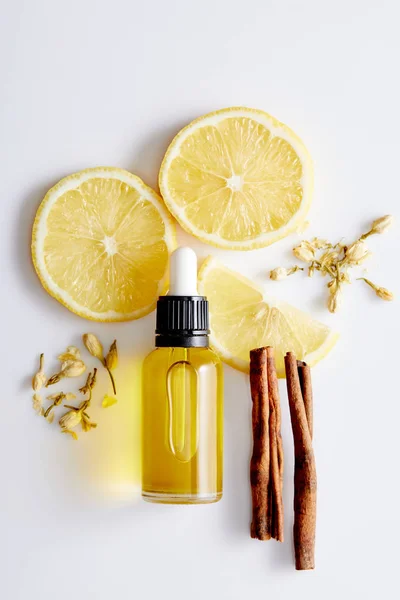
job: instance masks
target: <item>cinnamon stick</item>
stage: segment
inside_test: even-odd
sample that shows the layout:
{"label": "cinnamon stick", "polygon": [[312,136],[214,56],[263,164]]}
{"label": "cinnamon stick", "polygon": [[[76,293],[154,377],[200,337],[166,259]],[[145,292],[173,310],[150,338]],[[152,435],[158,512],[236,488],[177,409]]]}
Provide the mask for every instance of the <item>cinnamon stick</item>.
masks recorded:
{"label": "cinnamon stick", "polygon": [[267,355],[265,347],[250,351],[250,380],[251,394],[253,403],[252,414],[253,442],[253,451],[250,464],[250,475],[252,498],[252,510],[251,537],[261,540],[268,540],[271,536],[271,530],[270,523],[267,517],[268,507],[268,495],[270,471],[269,424],[269,408],[267,371],[266,367]]}
{"label": "cinnamon stick", "polygon": [[270,421],[269,425],[270,437],[270,475],[272,491],[272,502],[273,509],[271,529],[272,535],[276,540],[283,542],[284,536],[284,523],[282,491],[283,485],[283,451],[281,433],[281,415],[279,394],[278,381],[276,369],[274,349],[271,347],[266,347],[267,359],[267,370],[268,390],[270,413]]}
{"label": "cinnamon stick", "polygon": [[309,366],[303,361],[297,361],[300,384],[307,418],[308,426],[310,433],[312,439],[313,436],[313,398],[311,378],[311,370]]}
{"label": "cinnamon stick", "polygon": [[250,381],[253,404],[252,420],[253,430],[253,452],[250,465],[250,474],[252,493],[252,508],[253,512],[251,528],[251,536],[258,539],[265,540],[272,537],[283,542],[283,510],[282,493],[283,471],[283,453],[280,429],[281,417],[277,375],[273,348],[257,348],[250,352]]}
{"label": "cinnamon stick", "polygon": [[[317,486],[315,460],[312,445],[312,437],[308,422],[306,409],[301,386],[298,366],[295,355],[289,352],[285,357],[285,363],[287,386],[292,427],[294,440],[295,462],[294,487],[294,542],[296,566],[296,570],[303,570],[314,569],[315,565],[314,556],[316,520],[316,492]],[[304,381],[311,383],[311,378],[307,379],[309,374],[307,370]],[[313,397],[309,387],[308,392],[308,401]],[[312,428],[312,410],[309,414]]]}

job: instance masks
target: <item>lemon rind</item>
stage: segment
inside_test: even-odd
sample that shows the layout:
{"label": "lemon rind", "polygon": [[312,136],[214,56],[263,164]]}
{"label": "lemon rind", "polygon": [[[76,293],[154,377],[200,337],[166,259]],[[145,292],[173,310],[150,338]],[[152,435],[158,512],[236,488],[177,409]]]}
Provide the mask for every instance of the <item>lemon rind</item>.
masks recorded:
{"label": "lemon rind", "polygon": [[156,296],[151,304],[130,313],[120,313],[115,311],[99,312],[92,311],[78,304],[66,291],[61,289],[53,280],[47,270],[44,261],[43,245],[47,230],[46,225],[47,217],[51,208],[58,198],[67,191],[72,190],[82,183],[94,177],[108,178],[113,176],[136,189],[142,196],[156,207],[160,214],[165,225],[165,233],[164,238],[169,254],[177,247],[175,224],[173,219],[166,208],[162,198],[151,188],[144,183],[140,178],[124,169],[111,167],[95,167],[86,169],[63,178],[47,192],[40,205],[36,214],[32,231],[31,255],[34,267],[44,289],[54,298],[73,313],[83,318],[99,322],[120,322],[134,320],[147,315],[155,309],[158,296],[163,294],[168,289],[168,265],[166,266],[165,273],[159,284]]}
{"label": "lemon rind", "polygon": [[[167,150],[161,165],[159,175],[159,185],[161,193],[166,205],[183,229],[202,241],[216,247],[235,250],[249,250],[264,247],[278,241],[299,228],[306,218],[311,204],[314,184],[313,175],[313,165],[311,157],[302,140],[286,125],[264,111],[245,107],[231,107],[212,112],[197,118],[181,130],[173,139]],[[261,234],[255,238],[244,241],[232,241],[226,240],[213,233],[209,234],[199,230],[185,217],[184,210],[176,206],[169,193],[168,186],[168,173],[170,164],[179,154],[180,147],[183,142],[200,124],[205,125],[219,123],[223,118],[240,117],[249,117],[267,127],[273,134],[283,138],[293,147],[303,164],[303,175],[302,179],[303,197],[300,208],[286,224],[278,230]]]}
{"label": "lemon rind", "polygon": [[[210,345],[223,362],[235,369],[247,374],[249,373],[249,361],[236,357],[227,351],[219,342],[213,333],[211,325],[210,341]],[[311,366],[314,366],[330,352],[335,345],[339,337],[337,332],[330,330],[323,343],[314,351],[301,358]],[[204,261],[199,271],[198,278],[198,288],[200,295],[203,291],[203,285],[208,273],[215,268],[217,268],[232,272],[232,271],[223,265],[219,260],[209,255]],[[262,287],[235,271],[234,273],[237,279],[250,286],[261,294],[263,299],[265,295]],[[285,371],[279,368],[277,373],[279,378],[285,378]]]}

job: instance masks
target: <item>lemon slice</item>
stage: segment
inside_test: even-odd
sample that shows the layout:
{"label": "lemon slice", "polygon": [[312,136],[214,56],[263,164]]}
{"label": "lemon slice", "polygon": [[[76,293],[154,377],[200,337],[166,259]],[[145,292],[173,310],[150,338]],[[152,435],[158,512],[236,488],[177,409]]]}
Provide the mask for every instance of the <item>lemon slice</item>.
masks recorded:
{"label": "lemon slice", "polygon": [[32,244],[32,255],[35,268],[44,287],[51,295],[73,312],[83,317],[98,321],[121,321],[139,318],[153,310],[158,296],[165,291],[167,283],[167,270],[169,254],[176,246],[174,224],[160,197],[137,177],[126,171],[115,168],[94,168],[79,172],[63,179],[47,193],[37,212],[33,227]]}
{"label": "lemon slice", "polygon": [[311,159],[304,145],[294,132],[271,116],[259,110],[241,107],[224,109],[199,118],[180,131],[169,147],[162,163],[159,178],[160,191],[169,209],[184,229],[203,241],[222,248],[246,250],[266,246],[280,239],[297,228],[304,222],[311,200],[313,181],[313,171]]}
{"label": "lemon slice", "polygon": [[286,303],[268,298],[259,286],[237,273],[226,268],[213,258],[208,257],[199,272],[199,293],[208,297],[210,308],[210,316],[211,328],[210,343],[222,360],[241,371],[249,372],[249,353],[251,349],[268,345],[275,347],[278,377],[284,377],[284,354],[289,351],[294,352],[298,360],[306,360],[308,364],[314,365],[328,353],[335,343],[338,336],[327,326],[313,319],[305,313]]}

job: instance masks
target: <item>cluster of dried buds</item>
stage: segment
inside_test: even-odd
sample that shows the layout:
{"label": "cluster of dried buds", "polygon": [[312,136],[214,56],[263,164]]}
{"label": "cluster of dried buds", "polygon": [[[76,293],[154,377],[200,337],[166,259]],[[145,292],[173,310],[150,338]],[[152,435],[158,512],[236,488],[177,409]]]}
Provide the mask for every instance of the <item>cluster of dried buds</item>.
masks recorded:
{"label": "cluster of dried buds", "polygon": [[106,369],[109,375],[112,385],[114,394],[116,394],[116,387],[114,378],[112,372],[117,366],[118,362],[118,354],[116,340],[113,341],[106,356],[104,356],[103,346],[97,336],[91,333],[87,333],[82,336],[83,342],[90,354],[99,360]]}
{"label": "cluster of dried buds", "polygon": [[[298,260],[308,264],[308,276],[312,277],[316,270],[323,276],[329,275],[330,279],[327,285],[329,291],[328,308],[330,312],[335,313],[341,305],[343,284],[351,283],[349,271],[352,267],[361,265],[371,254],[368,249],[365,240],[371,235],[384,233],[393,223],[393,217],[389,214],[374,221],[368,231],[359,237],[356,241],[349,245],[339,242],[333,245],[326,240],[316,237],[309,241],[303,241],[293,249],[293,253]],[[273,269],[270,273],[270,278],[276,281],[281,280],[299,271],[304,271],[304,268],[297,265],[289,268],[280,267]],[[393,300],[393,294],[385,288],[378,286],[364,277],[357,278],[363,281],[374,290],[377,296],[384,300],[389,301]]]}
{"label": "cluster of dried buds", "polygon": [[[46,410],[43,406],[43,400],[39,392],[42,388],[58,383],[61,379],[81,376],[87,368],[81,357],[79,349],[74,346],[68,346],[65,352],[59,355],[57,359],[61,362],[60,370],[47,379],[44,369],[44,354],[40,355],[39,369],[32,378],[32,386],[34,393],[32,402],[35,412],[44,417],[51,423],[54,419],[54,409],[62,405],[70,410],[60,418],[59,423],[62,433],[67,433],[77,440],[77,434],[73,429],[80,424],[83,431],[87,431],[98,426],[91,421],[87,412],[92,399],[92,391],[96,382],[97,368],[89,372],[85,385],[78,390],[87,398],[76,407],[62,403],[75,399],[76,395],[70,392],[64,393],[63,391],[46,396],[50,403]],[[103,348],[97,337],[93,334],[83,334],[83,341],[88,351],[102,362],[110,377],[114,392],[116,392],[115,383],[112,371],[117,367],[118,355],[116,339],[112,344],[106,357],[103,356]],[[102,403],[103,407],[111,406],[118,401],[114,396],[105,395]]]}

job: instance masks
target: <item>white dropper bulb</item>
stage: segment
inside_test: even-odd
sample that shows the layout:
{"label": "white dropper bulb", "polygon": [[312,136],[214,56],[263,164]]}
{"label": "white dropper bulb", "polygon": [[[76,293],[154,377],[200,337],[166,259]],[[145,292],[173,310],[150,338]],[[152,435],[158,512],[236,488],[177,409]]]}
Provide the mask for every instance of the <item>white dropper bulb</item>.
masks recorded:
{"label": "white dropper bulb", "polygon": [[170,261],[170,283],[169,296],[197,296],[197,257],[194,251],[188,247],[179,247],[171,254]]}

